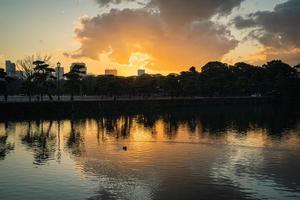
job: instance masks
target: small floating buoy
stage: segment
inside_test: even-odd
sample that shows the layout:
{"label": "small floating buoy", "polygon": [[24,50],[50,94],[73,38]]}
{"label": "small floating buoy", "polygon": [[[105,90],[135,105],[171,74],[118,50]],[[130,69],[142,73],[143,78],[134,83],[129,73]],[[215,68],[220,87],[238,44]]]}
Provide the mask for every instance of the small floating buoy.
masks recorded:
{"label": "small floating buoy", "polygon": [[127,151],[127,146],[123,146],[123,150],[126,151]]}

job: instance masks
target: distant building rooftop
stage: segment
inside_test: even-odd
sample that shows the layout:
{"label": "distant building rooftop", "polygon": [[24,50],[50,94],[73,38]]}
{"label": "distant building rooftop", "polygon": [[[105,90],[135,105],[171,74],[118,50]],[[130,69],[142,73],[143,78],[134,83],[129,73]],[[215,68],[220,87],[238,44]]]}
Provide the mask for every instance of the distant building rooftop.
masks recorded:
{"label": "distant building rooftop", "polygon": [[137,75],[140,76],[144,75],[145,73],[145,69],[138,69]]}
{"label": "distant building rooftop", "polygon": [[115,69],[105,69],[105,75],[110,75],[117,76],[117,70]]}

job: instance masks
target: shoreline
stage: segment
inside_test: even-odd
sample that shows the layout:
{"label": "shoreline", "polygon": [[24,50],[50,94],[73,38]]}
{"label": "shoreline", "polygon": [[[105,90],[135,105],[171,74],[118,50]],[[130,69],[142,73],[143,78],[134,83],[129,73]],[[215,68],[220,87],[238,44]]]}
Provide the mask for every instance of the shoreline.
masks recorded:
{"label": "shoreline", "polygon": [[7,118],[25,118],[33,116],[34,117],[53,117],[58,116],[69,117],[76,115],[94,116],[103,113],[115,113],[119,114],[126,113],[136,113],[169,111],[176,111],[180,109],[195,109],[209,107],[249,105],[249,106],[256,105],[266,105],[281,104],[277,98],[271,97],[212,97],[214,98],[206,97],[197,97],[193,98],[185,97],[167,98],[169,97],[133,98],[119,98],[101,99],[96,100],[92,99],[79,100],[69,101],[64,100],[60,101],[36,101],[14,102],[10,101],[6,102],[0,102],[0,118],[4,119]]}
{"label": "shoreline", "polygon": [[52,101],[48,97],[44,97],[44,100],[42,101],[36,98],[32,97],[31,101],[29,101],[28,97],[24,96],[10,96],[6,102],[3,98],[0,98],[0,104],[21,103],[27,103],[31,104],[40,103],[62,103],[69,102],[67,103],[82,102],[119,102],[148,101],[187,101],[218,102],[226,101],[227,104],[231,102],[227,100],[233,100],[233,103],[240,101],[245,101],[243,100],[255,102],[272,101],[276,100],[276,98],[272,96],[239,96],[217,97],[183,97],[155,96],[149,96],[151,97],[143,96],[144,97],[136,96],[131,97],[123,96],[108,97],[106,96],[74,96],[74,100],[71,101],[69,96],[61,96],[59,101],[57,96],[54,96]]}

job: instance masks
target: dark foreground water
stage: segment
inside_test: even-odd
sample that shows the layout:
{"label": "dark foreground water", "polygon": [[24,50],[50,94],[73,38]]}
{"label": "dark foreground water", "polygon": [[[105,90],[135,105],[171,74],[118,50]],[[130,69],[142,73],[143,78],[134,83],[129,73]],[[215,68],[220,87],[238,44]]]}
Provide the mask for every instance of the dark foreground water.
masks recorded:
{"label": "dark foreground water", "polygon": [[[72,200],[79,199],[139,199],[143,200],[158,199],[270,199],[300,199],[300,119],[298,109],[290,108],[271,107],[219,107],[187,110],[183,109],[172,112],[152,113],[129,115],[100,115],[96,118],[77,118],[48,120],[0,121],[0,199],[7,200],[14,199],[27,200],[68,199]],[[127,151],[122,148],[126,146]]]}

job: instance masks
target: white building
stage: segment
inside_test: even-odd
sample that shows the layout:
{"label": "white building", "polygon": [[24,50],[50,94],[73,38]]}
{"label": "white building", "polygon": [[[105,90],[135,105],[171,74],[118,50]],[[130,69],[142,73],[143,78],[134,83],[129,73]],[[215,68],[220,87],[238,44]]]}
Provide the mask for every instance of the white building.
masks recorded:
{"label": "white building", "polygon": [[9,60],[8,59],[5,63],[6,67],[6,70],[7,76],[11,77],[15,77],[16,71],[16,67],[15,63],[13,63]]}
{"label": "white building", "polygon": [[137,74],[139,76],[141,76],[145,74],[145,69],[138,69]]}
{"label": "white building", "polygon": [[56,76],[57,80],[61,80],[64,79],[64,75],[63,77],[64,73],[64,68],[60,66],[62,65],[59,63],[57,63],[57,67],[55,69],[55,78]]}
{"label": "white building", "polygon": [[108,75],[117,76],[117,69],[105,69],[105,75]]}

